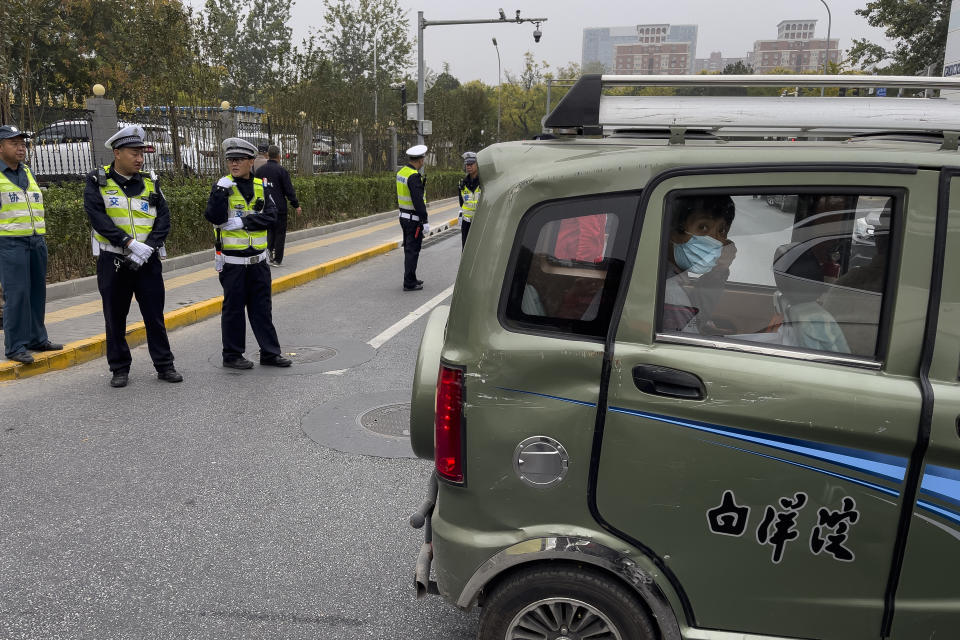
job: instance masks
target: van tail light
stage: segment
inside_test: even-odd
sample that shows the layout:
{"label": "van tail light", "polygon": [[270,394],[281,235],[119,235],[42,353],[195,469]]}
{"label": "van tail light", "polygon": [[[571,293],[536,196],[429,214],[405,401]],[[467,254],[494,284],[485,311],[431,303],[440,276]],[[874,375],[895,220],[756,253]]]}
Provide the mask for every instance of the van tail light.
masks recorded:
{"label": "van tail light", "polygon": [[464,375],[462,370],[441,365],[438,380],[435,420],[435,463],[438,476],[450,482],[464,483],[464,470],[463,459],[464,455],[463,416]]}

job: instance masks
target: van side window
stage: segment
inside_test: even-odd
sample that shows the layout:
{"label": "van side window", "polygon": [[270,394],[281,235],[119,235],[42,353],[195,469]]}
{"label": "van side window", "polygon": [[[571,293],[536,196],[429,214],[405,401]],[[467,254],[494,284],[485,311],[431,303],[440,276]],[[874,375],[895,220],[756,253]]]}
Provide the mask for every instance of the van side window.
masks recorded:
{"label": "van side window", "polygon": [[661,334],[719,337],[734,341],[878,359],[878,343],[890,255],[892,222],[898,201],[895,194],[811,192],[796,193],[735,194],[674,192],[668,199],[665,214],[666,251],[662,261],[660,289],[662,295],[658,330]]}
{"label": "van side window", "polygon": [[605,337],[622,274],[631,225],[639,204],[639,196],[618,194],[568,200],[541,205],[526,214],[520,226],[501,300],[501,321],[510,328],[538,332],[552,332],[601,338]]}

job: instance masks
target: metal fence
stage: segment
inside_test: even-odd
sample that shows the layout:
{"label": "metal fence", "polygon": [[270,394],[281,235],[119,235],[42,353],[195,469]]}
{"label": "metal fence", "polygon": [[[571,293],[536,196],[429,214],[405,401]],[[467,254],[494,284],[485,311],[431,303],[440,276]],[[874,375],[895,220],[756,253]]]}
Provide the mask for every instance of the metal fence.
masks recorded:
{"label": "metal fence", "polygon": [[[310,174],[353,171],[376,172],[395,170],[394,157],[402,164],[405,150],[416,143],[415,136],[407,132],[394,133],[388,128],[342,130],[328,123],[310,123],[298,117],[284,118],[253,107],[240,107],[222,111],[217,107],[189,107],[144,106],[129,109],[120,104],[116,113],[117,128],[133,124],[144,126],[146,142],[144,170],[171,175],[210,177],[223,174],[227,170],[222,153],[222,142],[226,137],[239,136],[260,147],[273,144],[280,148],[280,162],[293,174]],[[1,124],[14,123],[34,136],[29,142],[28,164],[42,183],[81,179],[95,167],[96,158],[108,161],[101,148],[112,130],[93,126],[94,112],[85,108],[10,104],[0,112]]]}
{"label": "metal fence", "polygon": [[28,161],[32,171],[39,180],[46,182],[83,176],[93,168],[93,161],[90,144],[91,134],[91,112],[81,108],[55,105],[41,102],[41,104],[11,104],[8,109],[1,110],[4,115],[2,124],[13,124],[32,136],[28,141]]}

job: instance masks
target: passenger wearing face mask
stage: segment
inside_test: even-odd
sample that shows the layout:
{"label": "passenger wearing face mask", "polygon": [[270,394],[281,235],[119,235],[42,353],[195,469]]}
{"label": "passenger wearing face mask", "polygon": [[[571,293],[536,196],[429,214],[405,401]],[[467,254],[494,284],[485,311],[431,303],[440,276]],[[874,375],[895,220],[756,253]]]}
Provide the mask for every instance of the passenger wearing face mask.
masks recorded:
{"label": "passenger wearing face mask", "polygon": [[713,311],[723,292],[724,285],[729,277],[730,265],[736,255],[736,246],[727,236],[735,215],[735,206],[730,196],[695,196],[675,200],[667,257],[668,261],[665,288],[662,329],[668,331],[679,331],[691,333],[718,334],[710,319]]}

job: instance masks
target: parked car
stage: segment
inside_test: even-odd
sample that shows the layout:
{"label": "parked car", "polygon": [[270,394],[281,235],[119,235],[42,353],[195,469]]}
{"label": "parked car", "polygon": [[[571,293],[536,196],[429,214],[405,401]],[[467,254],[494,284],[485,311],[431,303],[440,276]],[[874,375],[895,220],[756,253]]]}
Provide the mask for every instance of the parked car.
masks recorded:
{"label": "parked car", "polygon": [[[424,503],[410,521],[426,533],[414,570],[418,595],[436,594],[463,609],[480,606],[480,640],[549,638],[911,640],[956,636],[960,624],[960,455],[956,416],[960,415],[960,223],[960,159],[955,146],[960,117],[950,102],[918,98],[863,100],[608,95],[603,89],[641,83],[643,77],[587,76],[581,78],[545,121],[556,139],[496,144],[477,154],[484,188],[459,267],[451,301],[429,313],[420,346],[411,396],[410,439],[415,454],[434,463]],[[656,83],[761,85],[764,77],[657,77]],[[928,130],[924,140],[846,139],[879,130],[909,131]],[[839,86],[869,86],[870,77],[837,76]],[[810,86],[809,76],[783,76],[783,86]],[[934,88],[960,88],[958,80],[921,79]],[[891,87],[920,81],[890,78]]]}
{"label": "parked car", "polygon": [[[51,176],[83,176],[94,168],[91,144],[91,130],[89,120],[63,120],[40,129],[31,141],[28,162],[34,174],[40,177]],[[161,173],[173,170],[174,162],[172,138],[167,127],[153,124],[140,124],[145,132],[144,166],[142,170]],[[189,146],[181,150],[181,156],[187,167],[193,169],[200,165],[196,155]],[[117,130],[135,123],[120,121]]]}

